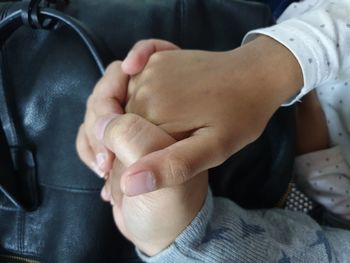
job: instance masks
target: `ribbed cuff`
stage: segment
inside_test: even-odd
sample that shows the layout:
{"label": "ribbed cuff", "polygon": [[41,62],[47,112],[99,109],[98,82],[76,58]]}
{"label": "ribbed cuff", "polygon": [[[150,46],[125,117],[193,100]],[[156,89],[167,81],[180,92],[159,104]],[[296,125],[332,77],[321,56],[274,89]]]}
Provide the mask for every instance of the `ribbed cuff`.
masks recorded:
{"label": "ribbed cuff", "polygon": [[[332,49],[326,49],[326,46],[333,46],[334,44],[333,36],[329,36],[327,31],[323,31],[323,28],[318,25],[313,25],[312,22],[308,21],[308,16],[295,19],[290,19],[271,27],[267,28],[250,31],[243,39],[243,44],[253,40],[260,35],[264,35],[269,36],[283,45],[295,56],[301,68],[303,76],[304,84],[300,92],[284,103],[283,106],[288,106],[300,100],[304,95],[317,86],[326,81],[335,77],[335,72],[337,72],[339,67],[339,62],[337,59],[337,54],[327,54],[332,53]],[[308,15],[318,15],[322,21],[330,20],[330,18],[322,12],[314,11]],[[288,66],[284,69],[288,72]]]}
{"label": "ribbed cuff", "polygon": [[183,231],[169,247],[158,254],[152,257],[147,256],[143,252],[136,248],[136,251],[141,260],[152,263],[157,262],[167,263],[174,262],[174,263],[181,262],[185,262],[180,260],[182,259],[184,260],[188,259],[187,251],[194,247],[198,246],[201,242],[204,236],[210,219],[212,215],[213,205],[213,199],[211,190],[209,188],[208,194],[202,208],[198,214],[193,220],[189,226]]}

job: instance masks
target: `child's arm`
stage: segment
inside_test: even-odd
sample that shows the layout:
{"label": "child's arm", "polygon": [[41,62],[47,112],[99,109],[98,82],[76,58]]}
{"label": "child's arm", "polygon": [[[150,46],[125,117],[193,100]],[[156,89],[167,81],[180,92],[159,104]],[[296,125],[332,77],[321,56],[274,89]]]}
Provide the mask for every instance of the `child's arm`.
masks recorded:
{"label": "child's arm", "polygon": [[331,262],[348,262],[350,254],[350,232],[346,230],[323,227],[318,224],[306,214],[298,213],[280,209],[260,210],[246,210],[241,208],[228,199],[222,198],[213,198],[210,192],[202,210],[187,228],[180,234],[172,245],[154,257],[148,257],[139,251],[140,258],[146,262],[168,262],[214,262],[218,263],[231,262],[248,262],[255,263],[278,262],[306,262],[310,263]]}
{"label": "child's arm", "polygon": [[[302,1],[297,1],[289,6],[277,21],[277,25],[267,28],[250,31],[243,42],[247,42],[262,34],[270,37],[282,44],[296,57],[303,73],[304,86],[298,94],[290,100],[290,104],[300,99],[308,92],[314,88],[327,82],[339,78],[344,74],[349,74],[350,58],[349,54],[350,50],[349,42],[350,40],[350,23],[349,19],[350,7],[350,1],[346,0],[306,0]],[[289,68],[285,68],[286,73]]]}
{"label": "child's arm", "polygon": [[[119,178],[124,168],[120,163],[116,163],[113,169],[113,173],[109,176],[103,196],[107,200],[114,200],[113,213],[120,231],[139,248],[138,252],[140,257],[147,262],[280,262],[346,262],[350,254],[350,232],[342,230],[323,228],[306,215],[278,209],[249,211],[241,208],[225,198],[213,198],[211,193],[207,194],[207,182],[205,176],[198,176],[181,187],[167,188],[151,193],[134,197],[123,196],[119,188]],[[163,147],[175,141],[157,127],[134,115],[122,115],[113,120],[107,127],[106,131],[100,127],[100,134],[104,134],[104,142],[108,148],[115,152],[121,162],[128,166],[150,150]]]}
{"label": "child's arm", "polygon": [[[283,22],[273,27],[252,32],[246,40],[251,39],[255,33],[270,36],[258,38],[248,44],[232,52],[212,54],[188,51],[162,52],[151,56],[156,50],[172,49],[177,48],[169,43],[154,41],[139,43],[133,50],[123,63],[124,70],[131,74],[140,73],[130,82],[135,86],[128,91],[129,102],[126,110],[140,115],[162,126],[169,134],[180,135],[197,130],[194,140],[184,140],[176,144],[178,152],[185,158],[174,166],[173,172],[182,174],[189,178],[197,173],[222,162],[230,155],[259,136],[271,115],[283,101],[297,93],[299,98],[312,88],[349,72],[350,66],[349,46],[350,36],[348,15],[350,11],[350,1],[346,0],[329,1],[325,0],[309,0],[293,4],[282,16]],[[125,102],[128,78],[118,74],[118,67],[111,67],[100,82],[100,92],[91,96],[89,105],[99,103],[104,110],[104,114],[113,112]],[[87,112],[86,123],[81,127],[78,139],[78,151],[83,161],[92,168],[100,167],[99,175],[109,170],[112,158],[110,153],[104,153],[93,139],[91,126],[92,120],[101,113],[92,111],[94,107],[89,106]],[[153,173],[157,173],[173,160],[164,155],[154,159],[149,167]],[[181,183],[173,179],[178,176],[170,176],[157,185],[160,188]],[[134,169],[140,169],[142,164],[136,163],[125,172],[124,176],[131,175]],[[150,57],[152,58],[145,71],[140,72]],[[110,107],[112,101],[120,106]],[[207,141],[217,142],[208,146]],[[192,165],[189,170],[186,166],[188,163]],[[199,65],[205,65],[202,71]],[[234,54],[233,59],[226,60]],[[303,84],[304,88],[298,93]],[[234,123],[240,123],[239,127]]]}

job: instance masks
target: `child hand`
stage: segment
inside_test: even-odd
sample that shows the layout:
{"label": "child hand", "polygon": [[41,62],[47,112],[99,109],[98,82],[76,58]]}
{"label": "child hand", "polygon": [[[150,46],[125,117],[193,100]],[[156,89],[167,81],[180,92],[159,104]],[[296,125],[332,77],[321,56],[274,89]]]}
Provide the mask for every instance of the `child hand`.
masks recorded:
{"label": "child hand", "polygon": [[[143,156],[150,152],[158,150],[173,144],[175,140],[158,127],[152,124],[139,116],[131,114],[110,116],[105,119],[98,121],[97,127],[98,137],[103,139],[105,146],[113,152],[117,157],[114,161],[113,168],[109,174],[106,184],[102,192],[103,199],[113,204],[113,213],[115,221],[122,234],[137,246],[140,250],[149,255],[154,255],[169,246],[194,218],[201,208],[206,196],[208,187],[207,178],[207,172],[200,174],[183,184],[173,187],[166,188],[146,194],[130,197],[123,194],[120,188],[121,175],[126,168]],[[141,187],[147,186],[151,188],[155,187],[152,180],[148,181],[147,175],[141,175],[143,184]],[[133,189],[137,192],[139,189]]]}
{"label": "child hand", "polygon": [[[135,192],[130,178],[139,178],[134,175],[144,171],[156,181],[156,189],[153,190],[180,184],[197,174],[222,163],[230,156],[257,138],[263,131],[269,119],[282,103],[296,93],[302,86],[302,76],[300,66],[291,52],[282,45],[270,38],[262,36],[239,48],[228,52],[210,52],[187,50],[177,50],[154,53],[160,50],[177,49],[172,43],[156,40],[145,41],[136,45],[116,72],[108,71],[100,82],[102,90],[114,91],[121,86],[123,90],[119,103],[125,106],[125,111],[139,115],[159,126],[178,141],[167,148],[148,154],[126,169],[121,178],[122,192],[128,195],[147,193],[147,186]],[[88,164],[90,159],[96,154],[96,147],[91,146],[92,136],[91,121],[86,120],[85,133],[89,136],[78,136],[78,150],[82,159]],[[121,72],[121,68],[128,74],[135,74],[129,84],[126,96],[126,81],[121,85],[115,77]],[[141,185],[142,181],[131,180],[137,185]],[[109,102],[106,97],[98,103]],[[290,69],[286,72],[281,64],[286,66]],[[90,150],[91,154],[83,154]]]}
{"label": "child hand", "polygon": [[[213,52],[189,50],[178,50],[159,52],[152,55],[142,71],[130,79],[128,93],[128,100],[125,108],[126,112],[137,114],[159,126],[178,141],[165,149],[153,152],[143,157],[131,166],[123,173],[122,177],[130,178],[141,171],[151,174],[156,181],[157,189],[182,183],[200,172],[219,165],[232,155],[259,137],[266,125],[269,119],[281,104],[297,93],[302,86],[302,76],[300,66],[291,52],[273,39],[266,37],[259,37],[245,45],[229,52]],[[144,49],[148,42],[136,46],[133,51],[124,61],[122,65],[123,70],[130,69],[128,65],[133,58]],[[123,186],[124,193],[131,195],[129,184]],[[137,69],[128,71],[129,75],[136,73]],[[122,178],[122,185],[129,180]],[[285,66],[290,70],[285,72]]]}

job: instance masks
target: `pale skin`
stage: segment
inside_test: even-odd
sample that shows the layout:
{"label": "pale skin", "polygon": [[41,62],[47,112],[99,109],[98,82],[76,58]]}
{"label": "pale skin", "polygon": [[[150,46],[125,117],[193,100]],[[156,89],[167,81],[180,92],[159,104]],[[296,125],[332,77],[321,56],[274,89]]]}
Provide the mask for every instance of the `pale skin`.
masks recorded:
{"label": "pale skin", "polygon": [[[143,117],[161,128],[167,133],[177,140],[174,144],[147,154],[128,167],[121,176],[120,182],[123,193],[132,196],[183,183],[198,174],[221,163],[234,153],[257,138],[264,129],[269,119],[281,104],[299,91],[303,84],[301,69],[294,56],[283,46],[270,38],[262,36],[239,48],[225,52],[214,52],[179,50],[171,43],[158,40],[138,42],[123,63],[115,62],[108,69],[106,74],[99,82],[89,100],[85,120],[79,132],[77,146],[80,157],[87,165],[103,176],[111,169],[114,157],[96,138],[93,126],[99,117],[107,114],[129,112]],[[150,178],[154,184],[145,183],[146,178]],[[130,79],[126,74],[131,75]]]}

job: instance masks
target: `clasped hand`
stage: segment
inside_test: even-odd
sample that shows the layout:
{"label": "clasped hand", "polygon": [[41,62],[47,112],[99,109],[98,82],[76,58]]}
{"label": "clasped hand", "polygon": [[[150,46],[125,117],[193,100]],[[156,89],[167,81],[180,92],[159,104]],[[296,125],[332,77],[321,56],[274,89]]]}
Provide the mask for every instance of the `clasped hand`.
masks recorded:
{"label": "clasped hand", "polygon": [[[167,147],[176,141],[161,129],[142,118],[133,114],[107,116],[106,118],[99,120],[98,126],[101,139],[106,147],[116,154],[112,170],[106,178],[106,183],[102,191],[102,198],[112,204],[113,210],[113,214],[116,224],[123,235],[131,241],[142,251],[148,255],[154,255],[170,245],[192,220],[201,208],[206,196],[208,187],[207,178],[207,173],[204,172],[181,185],[166,188],[149,193],[132,197],[124,195],[120,188],[120,178],[125,169],[143,156],[149,153]],[[153,182],[143,182],[146,184]]]}
{"label": "clasped hand", "polygon": [[[227,52],[184,51],[169,42],[158,40],[142,41],[136,44],[123,63],[115,62],[109,66],[104,77],[99,81],[88,100],[86,115],[77,138],[77,149],[82,160],[99,175],[107,179],[102,195],[105,200],[112,203],[115,221],[121,232],[146,254],[154,255],[173,242],[197,214],[203,204],[207,191],[207,170],[223,162],[230,156],[258,137],[264,129],[269,119],[281,103],[297,92],[302,87],[302,77],[299,65],[291,53],[275,41],[266,37],[260,37],[243,47]],[[282,74],[275,72],[276,64],[283,62],[289,65],[289,71]],[[273,67],[265,66],[268,59]]]}

